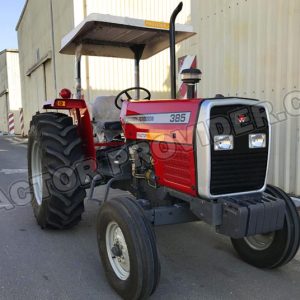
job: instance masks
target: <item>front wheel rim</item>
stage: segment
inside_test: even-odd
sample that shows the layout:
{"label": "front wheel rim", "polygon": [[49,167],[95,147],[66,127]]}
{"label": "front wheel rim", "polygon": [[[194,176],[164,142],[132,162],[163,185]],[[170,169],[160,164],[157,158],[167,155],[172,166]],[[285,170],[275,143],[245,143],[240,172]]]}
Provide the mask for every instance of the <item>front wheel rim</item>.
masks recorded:
{"label": "front wheel rim", "polygon": [[106,232],[106,245],[108,257],[111,265],[116,275],[120,279],[124,281],[129,278],[130,272],[130,263],[129,254],[127,246],[122,230],[116,222],[110,222],[107,227]]}
{"label": "front wheel rim", "polygon": [[275,232],[271,232],[273,233],[264,234],[260,234],[252,236],[246,237],[244,239],[248,246],[257,251],[262,251],[268,249],[272,244],[274,240],[275,236]]}
{"label": "front wheel rim", "polygon": [[42,205],[43,197],[43,189],[42,168],[42,151],[37,141],[34,141],[32,148],[31,157],[31,162],[32,182],[34,195],[37,202],[39,206]]}

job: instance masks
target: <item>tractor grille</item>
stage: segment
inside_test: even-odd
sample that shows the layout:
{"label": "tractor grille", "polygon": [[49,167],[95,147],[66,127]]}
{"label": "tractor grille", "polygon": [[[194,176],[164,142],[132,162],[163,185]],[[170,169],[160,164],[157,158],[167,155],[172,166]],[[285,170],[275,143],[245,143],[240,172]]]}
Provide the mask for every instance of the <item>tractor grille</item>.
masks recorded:
{"label": "tractor grille", "polygon": [[212,161],[211,178],[211,194],[216,195],[220,194],[235,193],[255,190],[259,190],[264,184],[266,172],[267,160],[266,154],[262,153],[251,153],[247,154],[228,154],[226,158],[221,155],[215,155]]}
{"label": "tractor grille", "polygon": [[[230,105],[228,106],[216,106],[211,109],[211,118],[226,119],[225,125],[215,124],[210,129],[212,137],[216,135],[231,133],[234,137],[234,149],[227,151],[215,151],[213,142],[211,146],[211,173],[210,190],[212,195],[217,195],[253,191],[261,189],[264,185],[266,173],[268,157],[268,141],[265,149],[249,149],[249,134],[256,133],[265,133],[268,138],[269,132],[266,111],[262,107],[253,109],[249,106],[241,105]],[[245,124],[234,124],[235,116],[239,114],[234,112],[244,111],[249,111]],[[236,131],[244,131],[243,133]]]}

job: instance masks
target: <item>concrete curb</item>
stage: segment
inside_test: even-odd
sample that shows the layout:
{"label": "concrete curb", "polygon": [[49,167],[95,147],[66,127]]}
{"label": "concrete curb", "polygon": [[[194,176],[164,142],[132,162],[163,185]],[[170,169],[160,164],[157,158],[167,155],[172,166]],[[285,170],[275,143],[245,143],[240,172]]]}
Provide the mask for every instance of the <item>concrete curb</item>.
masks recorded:
{"label": "concrete curb", "polygon": [[[8,139],[13,140],[11,141],[15,144],[27,144],[28,142],[28,138],[24,138],[20,136],[12,135],[4,135],[2,136],[6,139]],[[1,137],[1,133],[0,135]]]}
{"label": "concrete curb", "polygon": [[12,138],[19,143],[22,144],[27,144],[28,142],[28,138],[24,138],[15,136]]}

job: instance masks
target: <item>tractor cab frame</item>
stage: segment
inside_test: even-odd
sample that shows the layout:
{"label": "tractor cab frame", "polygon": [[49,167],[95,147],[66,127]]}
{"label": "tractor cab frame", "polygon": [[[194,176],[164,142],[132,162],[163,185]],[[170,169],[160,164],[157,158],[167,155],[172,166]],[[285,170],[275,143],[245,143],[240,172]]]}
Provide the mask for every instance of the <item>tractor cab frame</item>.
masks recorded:
{"label": "tractor cab frame", "polygon": [[[72,55],[76,55],[77,84],[76,88],[77,92],[77,98],[81,100],[81,72],[80,63],[82,55],[134,59],[134,64],[135,86],[140,87],[140,60],[147,59],[164,50],[169,48],[170,34],[171,31],[171,69],[173,70],[175,66],[174,45],[196,34],[190,25],[174,24],[176,15],[171,19],[171,24],[167,23],[136,19],[125,17],[118,17],[109,15],[95,14],[91,14],[80,24],[73,30],[63,38],[60,53]],[[175,73],[171,70],[172,85],[177,82]]]}
{"label": "tractor cab frame", "polygon": [[191,25],[175,24],[176,17],[182,8],[182,6],[178,6],[171,16],[170,23],[160,22],[99,14],[94,13],[90,15],[68,34],[63,38],[60,53],[70,55],[75,55],[75,64],[76,76],[75,80],[76,91],[74,99],[67,98],[60,98],[48,102],[44,105],[44,109],[70,110],[73,116],[75,116],[81,138],[84,142],[85,152],[85,157],[96,160],[96,148],[103,146],[119,146],[120,142],[114,143],[94,143],[93,132],[90,127],[91,122],[91,118],[85,102],[82,95],[81,72],[81,59],[82,55],[134,59],[134,79],[136,91],[135,98],[140,99],[140,61],[149,58],[162,51],[170,47],[171,98],[176,99],[176,71],[175,44],[191,37],[196,34]]}

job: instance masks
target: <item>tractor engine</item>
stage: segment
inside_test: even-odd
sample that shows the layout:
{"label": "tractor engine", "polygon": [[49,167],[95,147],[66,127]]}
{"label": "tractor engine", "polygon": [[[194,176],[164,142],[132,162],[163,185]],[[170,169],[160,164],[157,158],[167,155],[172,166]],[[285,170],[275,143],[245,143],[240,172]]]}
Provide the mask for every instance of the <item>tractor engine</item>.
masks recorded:
{"label": "tractor engine", "polygon": [[132,163],[132,174],[133,178],[138,179],[142,179],[146,181],[150,187],[155,188],[157,188],[156,176],[155,175],[153,158],[150,153],[150,148],[148,143],[141,142],[131,146],[129,148],[130,159]]}
{"label": "tractor engine", "polygon": [[149,186],[153,188],[164,187],[197,197],[208,199],[214,199],[222,197],[261,192],[265,189],[269,152],[270,129],[268,119],[268,115],[264,105],[254,100],[238,98],[173,100],[171,106],[168,101],[134,102],[124,103],[121,115],[122,125],[127,144],[135,144],[129,147],[129,155],[132,162],[132,174],[134,178],[145,180]]}
{"label": "tractor engine", "polygon": [[202,99],[172,100],[172,106],[170,100],[132,101],[124,102],[121,113],[121,122],[124,134],[124,145],[117,148],[107,148],[98,150],[99,171],[107,178],[116,178],[111,187],[120,188],[129,191],[139,199],[147,199],[151,207],[173,204],[175,197],[179,202],[186,197],[218,202],[222,198],[238,197],[259,194],[265,190],[269,156],[270,130],[267,111],[263,104],[253,99],[235,98],[211,98]]}
{"label": "tractor engine", "polygon": [[146,142],[138,142],[133,145],[129,147],[129,155],[131,163],[132,171],[132,182],[135,189],[135,196],[139,199],[148,199],[143,201],[142,205],[149,207],[155,207],[168,205],[172,205],[172,198],[165,187],[159,185],[155,171],[155,162],[153,157],[151,153],[151,148],[150,143]]}

